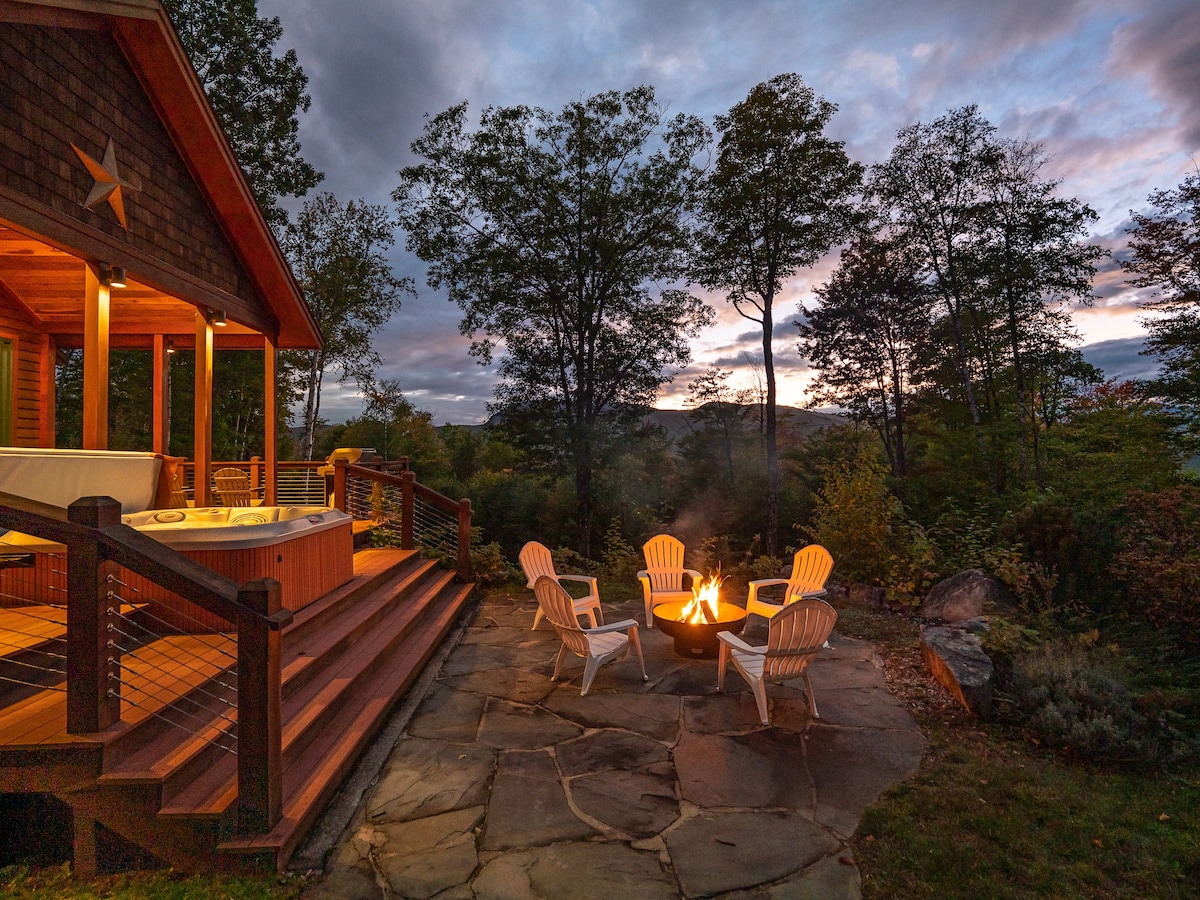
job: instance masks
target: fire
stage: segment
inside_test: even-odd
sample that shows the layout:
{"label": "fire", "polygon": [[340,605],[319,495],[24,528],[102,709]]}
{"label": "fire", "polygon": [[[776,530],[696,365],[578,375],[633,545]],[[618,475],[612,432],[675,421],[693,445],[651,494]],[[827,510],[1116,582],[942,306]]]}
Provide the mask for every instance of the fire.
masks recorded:
{"label": "fire", "polygon": [[719,605],[718,593],[720,585],[724,580],[718,568],[717,572],[693,585],[693,599],[686,604],[679,615],[679,621],[691,624],[708,623],[716,623],[719,619],[718,609]]}

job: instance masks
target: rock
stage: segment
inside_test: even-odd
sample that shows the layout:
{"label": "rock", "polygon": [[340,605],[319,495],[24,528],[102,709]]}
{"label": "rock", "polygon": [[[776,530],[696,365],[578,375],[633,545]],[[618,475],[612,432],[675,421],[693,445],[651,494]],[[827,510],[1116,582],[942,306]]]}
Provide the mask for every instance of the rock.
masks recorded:
{"label": "rock", "polygon": [[859,605],[864,605],[874,608],[885,608],[887,604],[886,589],[882,587],[863,584],[853,584],[849,590],[849,596],[850,602]]}
{"label": "rock", "polygon": [[983,650],[978,636],[956,627],[939,626],[922,628],[920,639],[921,650],[927,668],[967,709],[982,719],[987,720],[991,713],[995,674],[992,662]]}
{"label": "rock", "polygon": [[932,588],[919,608],[919,614],[924,618],[941,620],[952,623],[960,622],[982,616],[986,604],[1004,603],[1006,599],[1005,589],[999,581],[978,569],[968,569],[940,582]]}

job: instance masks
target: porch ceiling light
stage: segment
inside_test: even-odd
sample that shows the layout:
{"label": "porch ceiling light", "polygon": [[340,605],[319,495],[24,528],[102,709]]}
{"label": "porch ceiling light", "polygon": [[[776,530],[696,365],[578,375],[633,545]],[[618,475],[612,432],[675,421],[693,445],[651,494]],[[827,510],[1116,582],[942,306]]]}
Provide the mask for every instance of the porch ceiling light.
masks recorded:
{"label": "porch ceiling light", "polygon": [[124,288],[127,286],[125,269],[121,266],[112,266],[102,261],[99,265],[99,279],[101,283],[111,288]]}
{"label": "porch ceiling light", "polygon": [[226,314],[224,310],[219,310],[207,309],[207,319],[209,323],[216,327],[224,327],[227,325]]}

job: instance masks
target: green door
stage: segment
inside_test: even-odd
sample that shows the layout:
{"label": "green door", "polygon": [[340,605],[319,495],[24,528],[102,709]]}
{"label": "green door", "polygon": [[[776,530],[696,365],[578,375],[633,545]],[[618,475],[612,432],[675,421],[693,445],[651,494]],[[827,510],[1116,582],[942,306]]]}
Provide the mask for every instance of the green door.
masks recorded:
{"label": "green door", "polygon": [[0,445],[8,446],[12,444],[13,398],[14,380],[13,374],[14,352],[13,340],[0,338]]}

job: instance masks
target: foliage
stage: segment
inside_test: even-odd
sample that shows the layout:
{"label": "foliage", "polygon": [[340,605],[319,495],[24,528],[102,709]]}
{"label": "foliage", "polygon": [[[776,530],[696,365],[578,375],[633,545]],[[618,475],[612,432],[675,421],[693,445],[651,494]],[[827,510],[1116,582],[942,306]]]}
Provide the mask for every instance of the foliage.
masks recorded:
{"label": "foliage", "polygon": [[8,900],[141,900],[148,898],[160,900],[297,900],[304,886],[304,879],[288,876],[183,875],[172,870],[132,873],[100,877],[86,883],[73,877],[67,864],[53,869],[32,870],[20,865],[0,868],[0,894]]}
{"label": "foliage", "polygon": [[1123,269],[1134,274],[1133,286],[1153,288],[1154,296],[1144,307],[1167,313],[1163,316],[1148,317],[1144,322],[1149,334],[1146,352],[1158,357],[1162,367],[1159,377],[1148,386],[1154,395],[1186,411],[1194,431],[1200,422],[1200,170],[1188,174],[1175,189],[1154,191],[1150,196],[1151,212],[1133,212],[1129,257],[1122,262]]}
{"label": "foliage", "polygon": [[597,574],[607,578],[628,580],[634,578],[643,565],[642,555],[634,546],[626,541],[622,533],[621,523],[619,519],[613,519],[603,538],[601,565]]}
{"label": "foliage", "polygon": [[308,306],[324,338],[322,349],[284,353],[284,362],[293,368],[305,394],[304,435],[301,444],[301,458],[312,459],[314,430],[319,417],[322,378],[331,370],[339,372],[339,381],[353,379],[361,385],[370,381],[381,360],[371,343],[372,336],[399,308],[402,294],[416,295],[410,279],[395,277],[384,251],[394,242],[394,226],[383,207],[353,200],[343,205],[331,194],[323,191],[306,203],[284,232],[281,244],[302,288]]}
{"label": "foliage", "polygon": [[445,289],[464,312],[460,330],[474,339],[471,352],[485,365],[503,342],[495,407],[540,428],[545,445],[557,444],[575,472],[578,545],[586,555],[590,548],[598,453],[613,422],[651,403],[670,366],[684,365],[691,356],[686,338],[711,321],[711,310],[685,291],[666,287],[682,274],[688,235],[683,219],[698,172],[690,160],[709,140],[701,121],[681,114],[668,121],[651,88],[644,86],[623,93],[607,92],[567,104],[559,113],[523,106],[484,109],[477,131],[467,131],[465,103],[430,118],[412,150],[423,162],[402,169],[394,197],[410,251],[429,264],[429,285]]}
{"label": "foliage", "polygon": [[1114,647],[1096,647],[1097,631],[1080,637],[1049,642],[1013,660],[1012,689],[1019,710],[1028,717],[1029,726],[1046,745],[1083,757],[1110,762],[1172,763],[1200,752],[1200,742],[1188,738],[1180,728],[1184,713],[1161,694],[1139,696],[1132,688],[1123,660]]}
{"label": "foliage", "polygon": [[834,571],[841,580],[884,586],[892,600],[909,599],[922,592],[928,580],[932,551],[923,529],[906,519],[902,503],[886,488],[884,468],[875,457],[862,453],[853,464],[838,462],[827,471],[825,485],[818,497],[812,525],[802,529],[817,543],[827,547],[835,562]]}
{"label": "foliage", "polygon": [[293,49],[277,57],[273,50],[283,31],[278,17],[262,18],[257,15],[257,0],[164,0],[164,4],[193,66],[215,110],[236,157],[270,225],[278,231],[287,222],[287,212],[277,203],[280,196],[303,196],[324,177],[300,156],[297,113],[309,110],[310,99],[305,91],[307,80]]}
{"label": "foliage", "polygon": [[1159,629],[1169,626],[1179,629],[1186,643],[1193,648],[1200,648],[1200,487],[1189,484],[1158,492],[1132,491],[1126,498],[1124,523],[1119,532],[1121,548],[1113,560],[1112,572],[1128,589],[1136,603],[1129,608],[1129,616]]}
{"label": "foliage", "polygon": [[509,583],[522,582],[520,570],[507,561],[502,552],[499,544],[495,542],[479,545],[477,541],[476,530],[472,529],[472,545],[470,557],[472,570],[476,583],[482,587],[489,587]]}
{"label": "foliage", "polygon": [[701,187],[699,217],[701,225],[692,277],[707,289],[724,291],[738,313],[761,327],[765,388],[765,454],[767,494],[764,544],[770,554],[777,550],[779,523],[779,481],[776,424],[776,384],[773,353],[773,303],[783,284],[798,268],[811,266],[830,248],[848,236],[856,215],[850,198],[859,188],[864,168],[846,157],[843,143],[829,139],[824,132],[837,107],[818,95],[795,74],[782,74],[756,86],[726,114],[716,117],[715,126],[720,135],[715,166]]}

